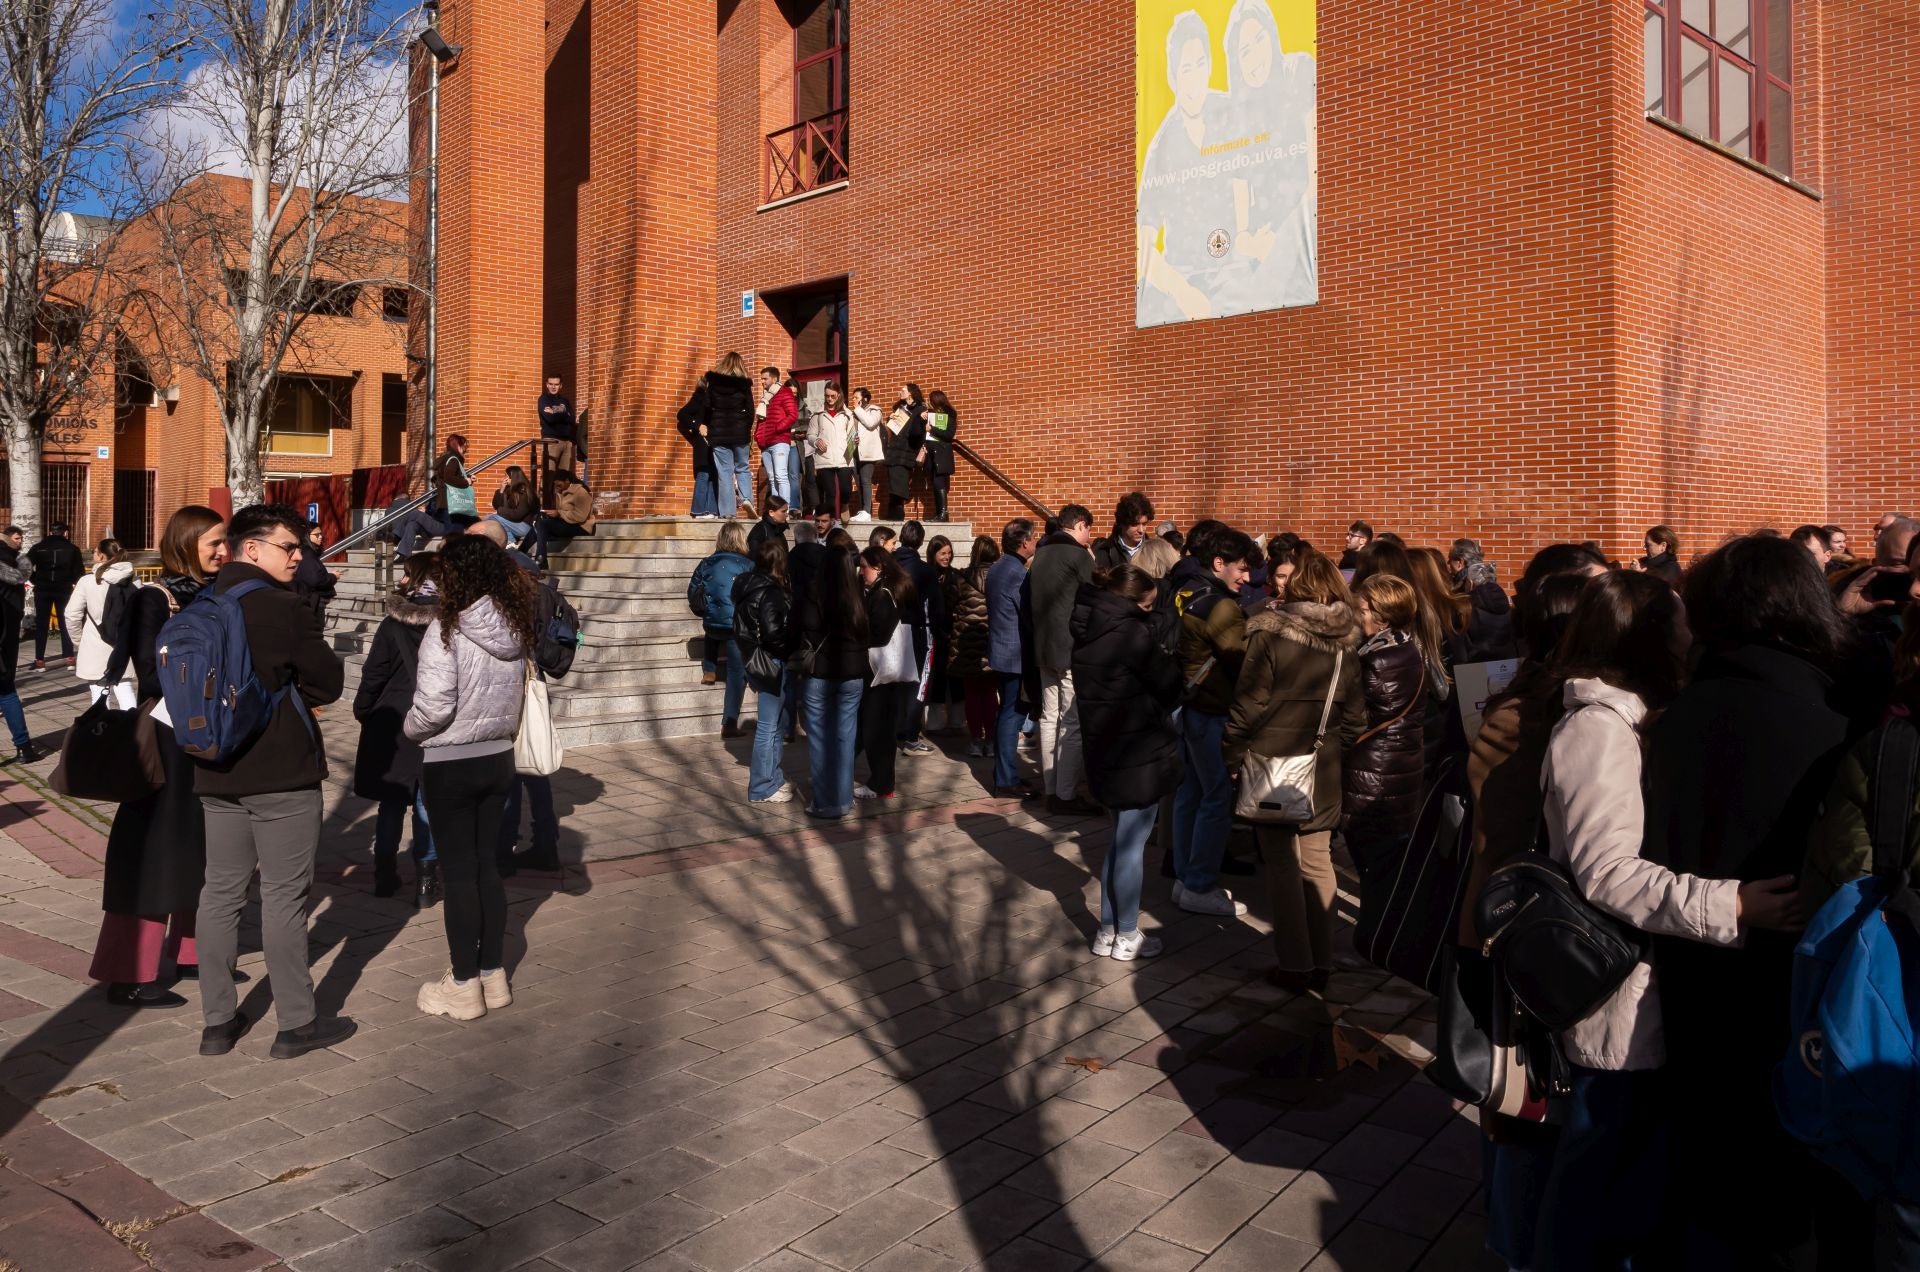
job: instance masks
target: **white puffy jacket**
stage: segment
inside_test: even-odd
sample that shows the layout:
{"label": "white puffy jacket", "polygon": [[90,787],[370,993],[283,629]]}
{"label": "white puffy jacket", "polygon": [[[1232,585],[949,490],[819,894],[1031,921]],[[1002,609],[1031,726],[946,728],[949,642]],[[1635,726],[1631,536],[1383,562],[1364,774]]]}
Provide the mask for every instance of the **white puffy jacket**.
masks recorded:
{"label": "white puffy jacket", "polygon": [[425,763],[493,753],[511,748],[519,728],[527,669],[527,650],[488,596],[480,598],[458,614],[451,648],[442,635],[446,614],[430,622],[420,644],[413,703],[403,725],[406,736],[421,744]]}
{"label": "white puffy jacket", "polygon": [[864,407],[855,407],[851,410],[858,432],[857,461],[863,463],[885,463],[885,450],[884,415],[880,407],[871,405]]}
{"label": "white puffy jacket", "polygon": [[[1553,858],[1567,865],[1588,902],[1643,931],[1726,946],[1739,945],[1738,880],[1717,880],[1676,873],[1641,856],[1644,828],[1640,726],[1649,711],[1640,696],[1596,679],[1574,679],[1564,685],[1565,716],[1555,725],[1542,773],[1544,816]],[[1598,1070],[1641,1070],[1661,1067],[1665,1057],[1655,969],[1644,960],[1606,1001],[1561,1035],[1562,1047],[1571,1062]]]}
{"label": "white puffy jacket", "polygon": [[[77,678],[86,683],[96,683],[105,676],[113,650],[111,642],[101,631],[100,625],[104,618],[108,587],[132,579],[135,570],[131,563],[123,561],[109,566],[100,578],[91,570],[81,578],[74,588],[61,618],[77,647],[75,670]],[[130,682],[136,678],[130,659],[122,680]]]}

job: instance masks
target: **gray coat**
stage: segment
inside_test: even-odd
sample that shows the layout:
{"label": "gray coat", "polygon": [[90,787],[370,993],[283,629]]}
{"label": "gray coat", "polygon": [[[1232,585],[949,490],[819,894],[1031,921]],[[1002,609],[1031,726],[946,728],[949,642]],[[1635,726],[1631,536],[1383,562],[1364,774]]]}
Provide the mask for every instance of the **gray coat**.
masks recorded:
{"label": "gray coat", "polygon": [[1091,553],[1069,534],[1058,533],[1045,539],[1032,558],[1027,583],[1030,592],[1036,663],[1042,670],[1070,670],[1075,646],[1070,626],[1080,585],[1091,582],[1094,567]]}
{"label": "gray coat", "polygon": [[403,726],[406,736],[422,744],[427,763],[441,757],[433,753],[444,748],[470,748],[477,754],[503,749],[485,744],[512,741],[518,733],[527,671],[527,653],[522,642],[495,607],[490,597],[482,597],[457,616],[455,634],[450,648],[443,637],[444,614],[427,626],[420,647],[414,699]]}

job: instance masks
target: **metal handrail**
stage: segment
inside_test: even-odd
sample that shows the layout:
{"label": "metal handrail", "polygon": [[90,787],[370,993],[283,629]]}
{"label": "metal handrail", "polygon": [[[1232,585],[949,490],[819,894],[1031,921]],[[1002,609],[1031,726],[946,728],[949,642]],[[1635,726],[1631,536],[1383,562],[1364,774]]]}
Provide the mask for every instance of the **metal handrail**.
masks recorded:
{"label": "metal handrail", "polygon": [[1055,511],[1037,498],[1026,491],[995,466],[983,458],[965,442],[957,438],[949,443],[959,455],[967,460],[984,475],[1001,486],[1021,502],[1045,519],[1053,519]]}
{"label": "metal handrail", "polygon": [[776,202],[845,180],[849,174],[846,154],[847,110],[842,108],[767,134],[765,138],[765,188],[767,202]]}
{"label": "metal handrail", "polygon": [[[426,491],[348,535],[334,544],[321,549],[321,560],[339,555],[359,546],[388,524],[401,518],[429,502],[433,494],[433,478],[430,470]],[[485,471],[523,448],[535,448],[541,446],[541,439],[536,438],[513,443],[467,468],[467,474],[471,477]]]}

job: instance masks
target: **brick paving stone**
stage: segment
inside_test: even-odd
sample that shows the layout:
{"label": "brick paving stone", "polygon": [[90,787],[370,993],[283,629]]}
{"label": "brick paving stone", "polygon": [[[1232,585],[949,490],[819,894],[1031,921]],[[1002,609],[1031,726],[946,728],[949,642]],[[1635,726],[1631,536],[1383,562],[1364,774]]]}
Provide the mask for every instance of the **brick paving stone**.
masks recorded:
{"label": "brick paving stone", "polygon": [[562,1153],[539,1161],[442,1201],[441,1205],[484,1228],[488,1228],[551,1200],[577,1191],[610,1174],[607,1168],[572,1154]]}
{"label": "brick paving stone", "polygon": [[1028,1236],[1022,1236],[1005,1246],[992,1261],[992,1266],[1022,1272],[1073,1272],[1090,1266],[1084,1256],[1047,1245]]}
{"label": "brick paving stone", "polygon": [[841,1269],[856,1269],[948,1213],[952,1206],[909,1194],[897,1187],[867,1199],[810,1231],[792,1243],[794,1250]]}
{"label": "brick paving stone", "polygon": [[1192,1112],[1185,1104],[1153,1094],[1142,1094],[1082,1132],[1082,1136],[1135,1151],[1142,1151],[1157,1141],[1161,1136],[1188,1120]]}
{"label": "brick paving stone", "polygon": [[813,1085],[807,1078],[775,1068],[768,1068],[733,1083],[713,1088],[706,1092],[681,1101],[683,1107],[721,1123],[731,1121],[770,1105],[783,1102],[788,1097],[806,1090]]}
{"label": "brick paving stone", "polygon": [[277,1182],[240,1194],[208,1207],[205,1213],[236,1230],[250,1230],[386,1182],[380,1174],[348,1162],[338,1162],[313,1172]]}
{"label": "brick paving stone", "polygon": [[[863,1272],[960,1272],[964,1265],[937,1252],[912,1242],[901,1242],[865,1265]],[[754,1271],[759,1272],[768,1265],[763,1264]]]}
{"label": "brick paving stone", "polygon": [[1253,1226],[1318,1248],[1328,1243],[1374,1194],[1374,1188],[1346,1179],[1327,1176],[1308,1170],[1249,1221]]}
{"label": "brick paving stone", "polygon": [[327,1202],[321,1206],[325,1212],[362,1231],[379,1227],[403,1216],[419,1212],[448,1198],[463,1194],[495,1178],[492,1172],[463,1158],[450,1157],[370,1188],[364,1188]]}
{"label": "brick paving stone", "polygon": [[1100,1265],[1104,1272],[1186,1272],[1200,1262],[1204,1255],[1141,1232],[1135,1232],[1101,1257]]}
{"label": "brick paving stone", "polygon": [[236,1233],[202,1214],[187,1214],[172,1219],[141,1235],[153,1266],[164,1269],[217,1267],[235,1272],[247,1272],[277,1264],[281,1261],[276,1253]]}
{"label": "brick paving stone", "polygon": [[737,1272],[836,1217],[833,1211],[787,1194],[777,1194],[718,1223],[686,1241],[678,1252],[712,1272]]}
{"label": "brick paving stone", "polygon": [[782,1190],[836,1211],[843,1211],[872,1195],[899,1182],[926,1165],[926,1159],[919,1154],[877,1143],[839,1162],[829,1170],[820,1170],[786,1185]]}
{"label": "brick paving stone", "polygon": [[478,1113],[470,1113],[449,1122],[442,1123],[389,1144],[356,1155],[350,1159],[390,1177],[403,1175],[436,1161],[461,1153],[509,1133],[509,1128]]}
{"label": "brick paving stone", "polygon": [[425,1266],[438,1272],[505,1272],[601,1226],[591,1218],[557,1203],[548,1202],[502,1223],[494,1225],[460,1243],[444,1249],[424,1259]]}
{"label": "brick paving stone", "polygon": [[1170,1198],[1178,1195],[1229,1157],[1229,1151],[1218,1143],[1173,1131],[1113,1173],[1112,1177],[1120,1182]]}
{"label": "brick paving stone", "polygon": [[234,1130],[217,1133],[132,1159],[126,1164],[149,1179],[162,1183],[228,1163],[262,1149],[286,1142],[296,1136],[293,1131],[269,1120],[250,1121]]}
{"label": "brick paving stone", "polygon": [[1101,1109],[1075,1101],[1064,1094],[1039,1104],[986,1133],[985,1139],[1036,1155],[1043,1153],[1073,1137],[1104,1116]]}
{"label": "brick paving stone", "polygon": [[0,1258],[25,1272],[57,1268],[72,1272],[146,1272],[150,1265],[110,1236],[79,1209],[58,1200],[37,1185],[26,1184],[29,1189],[44,1196],[51,1204],[0,1228]]}
{"label": "brick paving stone", "polygon": [[945,1157],[928,1165],[902,1183],[898,1190],[952,1207],[991,1187],[1033,1160],[1033,1155],[1010,1147],[982,1140],[964,1146]]}
{"label": "brick paving stone", "polygon": [[1167,1203],[1163,1197],[1107,1179],[1097,1183],[1034,1228],[1031,1234],[1035,1239],[1073,1254],[1096,1258],[1130,1233]]}
{"label": "brick paving stone", "polygon": [[1065,1203],[1107,1177],[1134,1156],[1130,1150],[1083,1137],[1068,1142],[1015,1173],[1008,1181],[1011,1186],[1058,1203]]}
{"label": "brick paving stone", "polygon": [[963,1265],[982,1259],[1008,1243],[1059,1208],[1055,1202],[1015,1188],[1000,1186],[985,1192],[913,1235],[913,1243],[933,1250]]}
{"label": "brick paving stone", "polygon": [[265,1178],[275,1178],[288,1171],[300,1168],[315,1168],[377,1147],[403,1137],[407,1132],[380,1118],[368,1116],[301,1137],[245,1157],[239,1164]]}
{"label": "brick paving stone", "polygon": [[318,1211],[301,1211],[287,1218],[254,1230],[247,1234],[253,1240],[287,1260],[296,1260],[301,1256],[357,1235],[354,1229]]}
{"label": "brick paving stone", "polygon": [[680,1108],[668,1108],[655,1115],[616,1129],[575,1149],[581,1155],[615,1169],[619,1169],[667,1147],[682,1145],[687,1141],[710,1132],[714,1127],[712,1120]]}
{"label": "brick paving stone", "polygon": [[609,1222],[715,1171],[714,1164],[674,1148],[669,1148],[639,1159],[561,1197],[566,1204],[604,1222]]}
{"label": "brick paving stone", "polygon": [[1409,1166],[1397,1174],[1382,1188],[1359,1214],[1360,1220],[1427,1239],[1435,1238],[1444,1230],[1478,1186],[1477,1182],[1454,1175],[1417,1166]]}
{"label": "brick paving stone", "polygon": [[800,1183],[821,1169],[821,1162],[783,1145],[776,1145],[747,1156],[732,1164],[677,1189],[676,1195],[721,1215],[731,1214],[780,1191],[795,1191],[789,1186]]}
{"label": "brick paving stone", "polygon": [[1462,1118],[1455,1118],[1430,1139],[1414,1158],[1414,1164],[1475,1180],[1481,1177],[1483,1137],[1478,1127]]}
{"label": "brick paving stone", "polygon": [[790,1137],[784,1137],[789,1147],[825,1162],[837,1162],[912,1125],[916,1119],[910,1114],[870,1103],[837,1115]]}
{"label": "brick paving stone", "polygon": [[1357,1220],[1345,1228],[1307,1266],[1310,1272],[1406,1272],[1419,1260],[1427,1245],[1425,1241],[1394,1230]]}
{"label": "brick paving stone", "polygon": [[590,1113],[575,1109],[559,1113],[522,1129],[467,1149],[463,1155],[497,1172],[508,1173],[570,1149],[614,1130],[614,1124]]}
{"label": "brick paving stone", "polygon": [[179,1203],[195,1206],[205,1206],[259,1187],[266,1182],[266,1177],[246,1167],[233,1163],[229,1163],[167,1182],[167,1194]]}
{"label": "brick paving stone", "polygon": [[[683,1139],[678,1147],[720,1165],[728,1165],[766,1145],[791,1141],[821,1125],[808,1117],[777,1106],[770,1106],[747,1116]],[[823,1153],[811,1152],[798,1145],[792,1146],[812,1157],[827,1160]]]}
{"label": "brick paving stone", "polygon": [[893,1077],[857,1067],[820,1082],[808,1083],[780,1101],[782,1106],[812,1117],[825,1120],[894,1090],[901,1084]]}
{"label": "brick paving stone", "polygon": [[1204,1261],[1201,1267],[1204,1272],[1297,1272],[1308,1265],[1319,1253],[1319,1246],[1249,1225],[1243,1228]]}
{"label": "brick paving stone", "polygon": [[436,1207],[413,1213],[388,1224],[325,1247],[293,1261],[295,1272],[368,1272],[372,1269],[398,1268],[464,1240],[475,1232],[474,1224]]}
{"label": "brick paving stone", "polygon": [[1210,1175],[1201,1179],[1176,1197],[1142,1226],[1142,1231],[1204,1254],[1212,1252],[1271,1200],[1270,1195],[1261,1190]]}
{"label": "brick paving stone", "polygon": [[1423,1145],[1421,1138],[1370,1124],[1364,1124],[1353,1129],[1314,1164],[1320,1172],[1378,1186],[1393,1176]]}

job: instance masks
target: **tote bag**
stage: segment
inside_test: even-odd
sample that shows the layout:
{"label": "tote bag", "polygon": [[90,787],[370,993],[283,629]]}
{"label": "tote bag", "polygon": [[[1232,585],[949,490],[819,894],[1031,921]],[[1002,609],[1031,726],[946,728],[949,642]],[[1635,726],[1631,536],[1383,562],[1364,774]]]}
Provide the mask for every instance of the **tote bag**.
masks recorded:
{"label": "tote bag", "polygon": [[1336,651],[1336,658],[1314,744],[1306,754],[1281,757],[1264,757],[1249,753],[1243,763],[1235,815],[1250,822],[1303,824],[1314,817],[1316,771],[1342,669],[1344,649]]}
{"label": "tote bag", "polygon": [[562,766],[563,748],[553,724],[546,682],[535,674],[533,665],[528,662],[521,720],[514,747],[515,768],[519,774],[531,776],[549,776]]}
{"label": "tote bag", "polygon": [[151,701],[132,710],[117,709],[114,692],[108,692],[93,703],[73,722],[62,743],[59,760],[49,782],[57,793],[71,797],[121,803],[134,803],[157,792],[165,783],[164,759],[160,753]]}
{"label": "tote bag", "polygon": [[899,684],[917,681],[919,670],[914,654],[912,631],[908,624],[901,622],[897,626],[887,645],[873,652],[871,656],[873,685]]}

